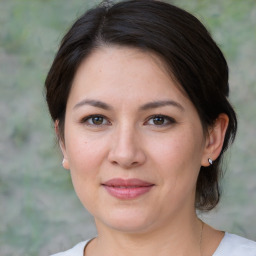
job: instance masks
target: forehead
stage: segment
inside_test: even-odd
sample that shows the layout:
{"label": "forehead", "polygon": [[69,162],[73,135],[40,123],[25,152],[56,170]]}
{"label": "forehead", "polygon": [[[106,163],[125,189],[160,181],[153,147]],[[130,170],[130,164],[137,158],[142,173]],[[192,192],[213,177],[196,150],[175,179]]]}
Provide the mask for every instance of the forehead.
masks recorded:
{"label": "forehead", "polygon": [[[149,51],[144,51],[138,48],[121,46],[112,45],[110,46],[105,46],[97,48],[93,51],[83,61],[80,65],[75,75],[76,78],[82,70],[86,68],[86,70],[90,72],[94,71],[107,71],[108,73],[117,74],[118,71],[128,72],[132,70],[134,65],[138,65],[139,69],[138,71],[142,72],[147,69],[153,68],[156,71],[161,71],[167,75],[167,64],[166,66],[163,60],[154,53]],[[122,70],[125,66],[126,70]],[[111,65],[111,68],[107,68]],[[96,66],[97,70],[94,70]]]}
{"label": "forehead", "polygon": [[[99,85],[106,85],[101,87],[101,90],[110,90],[115,85],[117,89],[122,87],[126,90],[131,89],[133,84],[137,84],[136,91],[143,87],[142,85],[147,85],[147,89],[154,87],[157,91],[163,82],[170,85],[170,89],[173,85],[186,97],[187,97],[182,88],[178,83],[164,60],[154,53],[149,51],[144,51],[140,49],[120,46],[105,46],[96,49],[81,63],[75,75],[72,86],[73,87],[81,86],[96,90],[98,89]],[[119,83],[118,86],[114,83]]]}

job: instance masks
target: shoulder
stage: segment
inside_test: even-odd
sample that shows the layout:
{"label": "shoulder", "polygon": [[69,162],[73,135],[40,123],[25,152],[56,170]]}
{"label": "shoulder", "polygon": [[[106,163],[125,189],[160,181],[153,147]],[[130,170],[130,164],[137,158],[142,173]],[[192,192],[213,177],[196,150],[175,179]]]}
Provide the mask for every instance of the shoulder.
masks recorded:
{"label": "shoulder", "polygon": [[52,255],[50,256],[83,256],[84,254],[84,249],[86,245],[87,245],[90,240],[86,240],[88,241],[84,241],[79,243],[72,248],[66,251],[62,252]]}
{"label": "shoulder", "polygon": [[214,256],[256,256],[256,242],[247,239],[233,234],[227,233],[225,233],[225,235],[216,251],[213,255]]}

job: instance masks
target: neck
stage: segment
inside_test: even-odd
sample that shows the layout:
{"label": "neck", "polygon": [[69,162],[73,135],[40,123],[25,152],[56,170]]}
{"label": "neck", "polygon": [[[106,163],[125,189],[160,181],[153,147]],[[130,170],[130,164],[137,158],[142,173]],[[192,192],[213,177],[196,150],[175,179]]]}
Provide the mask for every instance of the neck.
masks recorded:
{"label": "neck", "polygon": [[167,256],[173,255],[178,256],[186,255],[195,256],[201,256],[201,246],[202,224],[195,214],[193,217],[185,218],[182,216],[174,221],[170,221],[170,224],[156,228],[152,228],[153,231],[147,230],[138,233],[124,232],[117,230],[113,230],[105,227],[96,222],[98,230],[98,236],[91,244],[86,255],[106,255],[104,256],[128,255]]}

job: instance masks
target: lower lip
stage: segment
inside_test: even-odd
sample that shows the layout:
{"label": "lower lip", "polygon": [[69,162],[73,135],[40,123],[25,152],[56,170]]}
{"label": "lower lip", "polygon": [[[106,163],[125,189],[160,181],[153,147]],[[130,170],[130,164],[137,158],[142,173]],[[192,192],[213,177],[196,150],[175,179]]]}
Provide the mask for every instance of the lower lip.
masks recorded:
{"label": "lower lip", "polygon": [[150,191],[153,187],[154,186],[136,187],[128,187],[124,188],[108,186],[104,185],[104,187],[110,195],[119,199],[128,200],[137,198],[144,194],[145,194]]}

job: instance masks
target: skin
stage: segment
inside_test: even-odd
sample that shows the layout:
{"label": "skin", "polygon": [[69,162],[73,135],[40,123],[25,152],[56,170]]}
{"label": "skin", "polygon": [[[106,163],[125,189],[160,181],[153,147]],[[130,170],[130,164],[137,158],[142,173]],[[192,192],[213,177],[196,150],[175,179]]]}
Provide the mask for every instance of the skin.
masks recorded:
{"label": "skin", "polygon": [[[200,249],[204,251],[202,255],[212,255],[222,238],[224,234],[206,225],[203,231],[203,238],[209,235],[210,239],[203,239],[200,247],[200,237],[202,229],[202,224],[197,218],[194,207],[196,183],[200,167],[209,165],[208,158],[216,159],[220,153],[229,118],[221,113],[214,126],[205,133],[196,110],[191,102],[165,70],[162,62],[157,56],[131,48],[109,46],[97,49],[80,65],[74,79],[67,104],[65,122],[65,140],[60,142],[64,158],[63,166],[70,170],[73,184],[76,192],[82,203],[94,217],[99,236],[86,247],[86,255],[164,255],[201,255]],[[121,178],[125,179],[136,178],[153,184],[152,190],[134,199],[128,200],[117,199],[108,193],[101,184],[113,178]],[[58,134],[58,122],[56,121],[56,131]]]}

